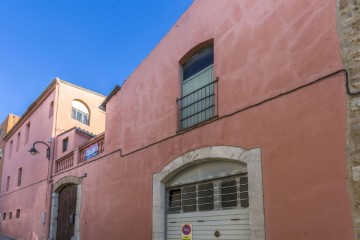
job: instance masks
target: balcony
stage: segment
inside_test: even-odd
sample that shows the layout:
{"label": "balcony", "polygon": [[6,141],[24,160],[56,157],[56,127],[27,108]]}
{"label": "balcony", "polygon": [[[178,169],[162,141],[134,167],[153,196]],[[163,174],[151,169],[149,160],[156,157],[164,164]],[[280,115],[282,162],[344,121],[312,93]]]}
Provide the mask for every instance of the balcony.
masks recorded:
{"label": "balcony", "polygon": [[97,159],[103,155],[104,151],[104,141],[105,135],[101,134],[82,145],[74,150],[68,154],[56,160],[55,159],[55,163],[54,174],[57,174],[67,170],[81,165],[93,160]]}
{"label": "balcony", "polygon": [[55,166],[55,173],[58,173],[70,168],[73,167],[74,163],[74,152],[71,152],[71,153],[57,160],[56,159]]}

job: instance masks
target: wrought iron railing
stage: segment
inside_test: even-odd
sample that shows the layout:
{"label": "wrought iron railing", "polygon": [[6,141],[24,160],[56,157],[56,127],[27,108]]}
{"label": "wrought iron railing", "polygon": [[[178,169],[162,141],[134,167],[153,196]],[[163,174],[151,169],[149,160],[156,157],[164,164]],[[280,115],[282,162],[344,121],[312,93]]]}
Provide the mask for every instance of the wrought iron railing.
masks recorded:
{"label": "wrought iron railing", "polygon": [[217,84],[218,80],[215,80],[183,96],[177,100],[178,109],[179,117],[179,130],[183,130],[190,127],[207,120],[215,116],[216,114],[217,88]]}

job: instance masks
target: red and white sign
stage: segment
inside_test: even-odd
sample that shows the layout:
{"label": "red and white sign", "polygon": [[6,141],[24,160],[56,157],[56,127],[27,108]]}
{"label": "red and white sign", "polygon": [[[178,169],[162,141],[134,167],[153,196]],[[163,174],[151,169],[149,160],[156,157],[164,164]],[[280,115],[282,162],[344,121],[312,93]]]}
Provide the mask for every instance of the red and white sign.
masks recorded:
{"label": "red and white sign", "polygon": [[182,238],[180,239],[185,240],[192,240],[192,224],[190,223],[184,223],[185,224],[182,224],[181,228]]}

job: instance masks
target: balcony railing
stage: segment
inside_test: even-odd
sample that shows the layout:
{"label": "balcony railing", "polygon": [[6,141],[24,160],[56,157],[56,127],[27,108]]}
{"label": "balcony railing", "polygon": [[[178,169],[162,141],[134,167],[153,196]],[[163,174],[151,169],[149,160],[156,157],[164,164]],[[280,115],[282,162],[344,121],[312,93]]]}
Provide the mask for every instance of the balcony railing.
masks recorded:
{"label": "balcony railing", "polygon": [[71,153],[55,161],[55,173],[61,172],[67,169],[72,167],[74,164],[74,152],[71,152]]}
{"label": "balcony railing", "polygon": [[96,137],[88,142],[75,149],[70,153],[56,160],[55,159],[55,164],[54,173],[56,174],[76,166],[82,164],[91,159],[101,156],[104,151],[104,134],[101,134]]}
{"label": "balcony railing", "polygon": [[82,163],[103,153],[104,151],[104,135],[102,135],[92,140],[79,148],[80,153],[80,157],[78,160],[78,164]]}

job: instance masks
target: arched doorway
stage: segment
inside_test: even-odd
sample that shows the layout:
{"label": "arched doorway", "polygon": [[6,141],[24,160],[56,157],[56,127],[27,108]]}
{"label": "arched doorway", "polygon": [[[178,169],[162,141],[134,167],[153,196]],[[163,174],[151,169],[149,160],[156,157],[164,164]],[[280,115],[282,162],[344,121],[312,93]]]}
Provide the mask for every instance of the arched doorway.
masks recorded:
{"label": "arched doorway", "polygon": [[82,179],[74,176],[66,176],[55,183],[53,190],[52,196],[51,219],[49,240],[76,240],[80,239],[80,215],[81,193],[81,185]]}
{"label": "arched doorway", "polygon": [[[187,153],[175,159],[166,166],[158,173],[153,175],[153,240],[162,240],[169,239],[176,234],[180,234],[181,225],[177,226],[176,224],[183,224],[180,219],[186,219],[186,223],[193,224],[194,228],[193,231],[201,231],[205,233],[201,236],[210,236],[212,233],[212,238],[216,238],[216,234],[229,234],[223,231],[217,231],[217,229],[201,229],[199,225],[206,225],[204,222],[211,220],[227,219],[239,223],[244,223],[241,227],[238,223],[235,230],[249,239],[265,239],[262,174],[261,163],[261,154],[260,149],[254,149],[248,150],[236,147],[220,146],[216,146],[198,149]],[[237,192],[231,192],[226,202],[231,205],[225,206],[222,196],[226,193],[225,188],[232,189]],[[210,199],[208,195],[203,199],[200,193],[210,193]],[[189,201],[184,203],[183,199],[187,201],[192,193],[193,202]],[[227,229],[227,226],[220,225],[219,229]],[[239,230],[245,227],[245,233]],[[176,196],[181,196],[182,199],[176,199]],[[208,202],[200,202],[201,198]],[[200,209],[201,205],[208,209]],[[182,202],[176,206],[176,201]],[[241,185],[247,189],[241,189]],[[230,208],[225,210],[224,206]],[[233,217],[228,217],[234,213]],[[173,215],[170,214],[173,209]],[[247,196],[241,197],[242,194]],[[187,192],[191,192],[190,196]]]}

